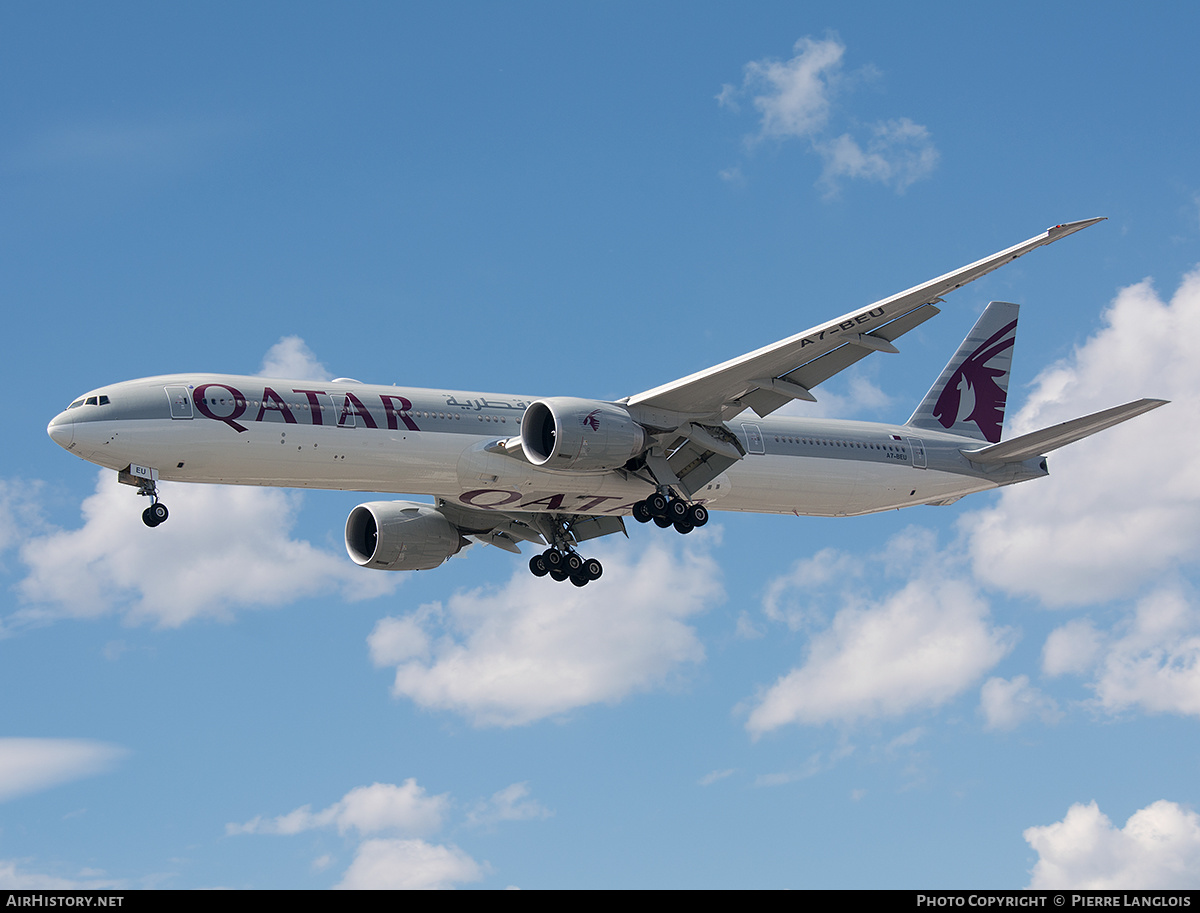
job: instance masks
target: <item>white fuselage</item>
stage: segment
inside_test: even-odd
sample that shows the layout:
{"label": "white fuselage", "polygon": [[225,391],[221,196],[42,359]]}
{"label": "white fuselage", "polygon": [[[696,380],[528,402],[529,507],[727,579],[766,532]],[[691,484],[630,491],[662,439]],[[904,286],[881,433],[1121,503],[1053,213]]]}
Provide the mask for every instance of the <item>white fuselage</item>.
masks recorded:
{"label": "white fuselage", "polygon": [[[367,385],[353,381],[313,382],[243,376],[178,374],[124,382],[95,390],[53,419],[48,430],[53,440],[82,458],[119,471],[134,465],[154,468],[161,480],[417,494],[438,497],[470,508],[521,512],[623,515],[654,489],[649,481],[622,470],[587,472],[548,472],[494,446],[520,434],[521,415],[534,397]],[[712,509],[845,517],[924,503],[949,502],[966,494],[1045,474],[1046,469],[1014,464],[989,472],[967,460],[959,451],[978,444],[955,435],[913,430],[908,426],[802,418],[757,418],[748,413],[728,424],[748,455],[693,495]]]}

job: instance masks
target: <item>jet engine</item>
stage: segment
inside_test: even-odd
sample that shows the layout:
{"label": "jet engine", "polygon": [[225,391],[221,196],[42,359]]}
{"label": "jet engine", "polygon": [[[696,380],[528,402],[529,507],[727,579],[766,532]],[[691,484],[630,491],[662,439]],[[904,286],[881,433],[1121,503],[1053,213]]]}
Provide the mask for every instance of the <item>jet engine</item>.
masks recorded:
{"label": "jet engine", "polygon": [[444,515],[430,505],[406,501],[363,503],[352,510],[347,520],[345,531],[346,548],[353,561],[360,566],[386,570],[418,570],[435,568],[459,551],[466,541]]}
{"label": "jet engine", "polygon": [[620,406],[610,403],[567,397],[557,397],[535,401],[527,407],[521,422],[521,442],[524,453],[529,462],[546,470],[570,472],[599,472],[618,468],[643,451],[646,441],[645,430]]}

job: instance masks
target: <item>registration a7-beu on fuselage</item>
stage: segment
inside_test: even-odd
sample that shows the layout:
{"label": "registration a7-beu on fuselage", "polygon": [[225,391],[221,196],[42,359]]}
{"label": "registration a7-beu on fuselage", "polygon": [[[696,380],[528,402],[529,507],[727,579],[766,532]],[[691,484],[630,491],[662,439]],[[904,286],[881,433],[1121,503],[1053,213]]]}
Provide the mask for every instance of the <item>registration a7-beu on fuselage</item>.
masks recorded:
{"label": "registration a7-beu on fuselage", "polygon": [[1047,475],[1045,453],[1164,404],[1162,400],[1142,399],[1007,441],[1000,441],[1019,306],[1005,302],[991,302],[907,422],[892,424],[774,415],[787,402],[815,400],[814,387],[875,352],[896,353],[895,340],[937,314],[943,296],[1024,254],[1102,220],[1067,223],[960,269],[730,361],[618,401],[369,385],[345,377],[326,382],[184,372],[106,385],[75,399],[47,428],[52,440],[84,459],[108,468],[151,500],[142,517],[148,527],[159,526],[169,514],[157,491],[160,480],[431,495],[433,503],[377,499],[353,508],[344,529],[347,551],[358,565],[388,571],[436,568],[473,539],[519,554],[521,542],[535,544],[530,571],[582,586],[602,575],[601,563],[578,552],[580,542],[624,530],[626,517],[686,533],[707,523],[710,509],[812,516],[853,516],[919,504],[949,505],[964,495]]}

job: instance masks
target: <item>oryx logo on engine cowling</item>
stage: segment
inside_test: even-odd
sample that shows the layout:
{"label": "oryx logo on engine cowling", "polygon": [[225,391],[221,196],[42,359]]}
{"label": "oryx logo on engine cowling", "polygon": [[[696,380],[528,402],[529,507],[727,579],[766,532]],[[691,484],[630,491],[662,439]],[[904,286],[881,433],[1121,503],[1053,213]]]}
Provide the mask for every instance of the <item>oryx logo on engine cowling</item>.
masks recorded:
{"label": "oryx logo on engine cowling", "polygon": [[582,426],[589,429],[594,432],[598,432],[600,425],[600,410],[594,410],[582,417],[580,421]]}

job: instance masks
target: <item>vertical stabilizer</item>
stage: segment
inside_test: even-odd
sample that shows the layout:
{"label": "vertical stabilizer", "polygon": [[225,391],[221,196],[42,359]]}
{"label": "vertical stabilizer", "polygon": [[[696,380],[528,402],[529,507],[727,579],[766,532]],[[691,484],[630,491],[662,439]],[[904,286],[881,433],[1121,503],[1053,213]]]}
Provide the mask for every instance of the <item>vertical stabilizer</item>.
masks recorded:
{"label": "vertical stabilizer", "polygon": [[912,427],[946,431],[989,443],[1000,442],[1019,307],[1016,303],[991,302],[907,423]]}

